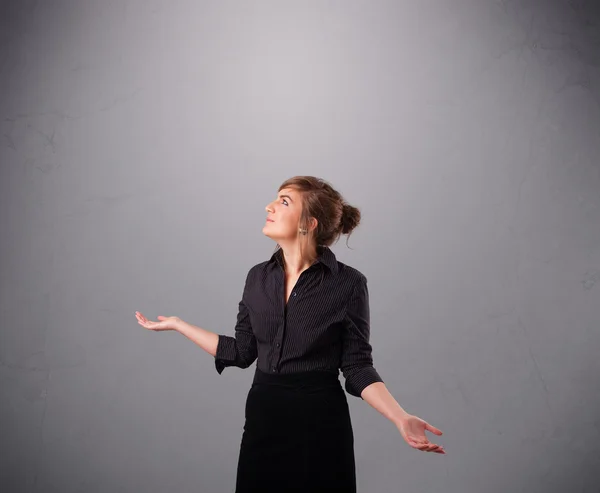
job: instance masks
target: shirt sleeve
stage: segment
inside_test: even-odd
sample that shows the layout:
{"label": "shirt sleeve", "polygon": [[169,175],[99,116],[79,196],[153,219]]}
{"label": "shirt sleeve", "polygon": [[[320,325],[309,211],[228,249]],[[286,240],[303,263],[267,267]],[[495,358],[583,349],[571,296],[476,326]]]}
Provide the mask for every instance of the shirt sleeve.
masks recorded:
{"label": "shirt sleeve", "polygon": [[369,385],[376,382],[383,382],[381,377],[373,366],[372,348],[369,342],[370,332],[370,322],[369,299],[366,277],[362,276],[355,286],[347,307],[346,325],[343,334],[341,370],[345,380],[345,388],[349,394],[362,399],[361,392]]}
{"label": "shirt sleeve", "polygon": [[221,334],[220,333],[215,358],[215,368],[220,375],[225,367],[235,366],[241,368],[248,368],[257,358],[257,344],[250,321],[249,311],[246,302],[247,294],[251,284],[250,270],[246,279],[241,301],[239,302],[237,320],[235,328],[235,337]]}

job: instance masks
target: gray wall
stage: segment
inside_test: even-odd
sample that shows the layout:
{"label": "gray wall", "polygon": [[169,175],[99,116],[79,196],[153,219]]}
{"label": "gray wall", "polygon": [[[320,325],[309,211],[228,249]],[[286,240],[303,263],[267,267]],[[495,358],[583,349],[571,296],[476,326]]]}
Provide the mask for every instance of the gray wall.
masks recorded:
{"label": "gray wall", "polygon": [[0,424],[0,490],[8,492],[232,492],[246,396],[254,370],[228,369],[218,376],[212,358],[180,334],[148,332],[135,322],[135,309],[150,317],[174,315],[218,333],[232,334],[246,270],[270,256],[275,245],[261,233],[266,206],[283,180],[298,173],[325,177],[363,212],[363,222],[346,246],[344,238],[333,248],[339,259],[361,270],[369,278],[375,365],[402,406],[442,429],[446,457],[410,449],[392,424],[364,402],[349,396],[354,426],[359,490],[366,493],[598,492],[600,408],[600,22],[599,8],[582,2],[452,1],[374,2],[16,1],[2,2],[0,51],[1,167],[0,194]]}

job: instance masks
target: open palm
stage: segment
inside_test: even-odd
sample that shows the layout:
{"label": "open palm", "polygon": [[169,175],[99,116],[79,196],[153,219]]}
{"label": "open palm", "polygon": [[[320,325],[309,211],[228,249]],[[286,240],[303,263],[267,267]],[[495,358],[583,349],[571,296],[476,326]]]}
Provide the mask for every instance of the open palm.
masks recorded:
{"label": "open palm", "polygon": [[162,316],[158,316],[158,321],[150,321],[143,315],[140,312],[136,311],[135,314],[139,324],[144,327],[150,330],[158,331],[171,330],[176,330],[177,325],[181,319],[175,316],[166,317]]}
{"label": "open palm", "polygon": [[402,436],[407,443],[414,448],[424,451],[444,454],[446,453],[442,446],[430,442],[425,433],[426,430],[441,436],[442,432],[417,416],[409,415],[397,424],[397,426]]}

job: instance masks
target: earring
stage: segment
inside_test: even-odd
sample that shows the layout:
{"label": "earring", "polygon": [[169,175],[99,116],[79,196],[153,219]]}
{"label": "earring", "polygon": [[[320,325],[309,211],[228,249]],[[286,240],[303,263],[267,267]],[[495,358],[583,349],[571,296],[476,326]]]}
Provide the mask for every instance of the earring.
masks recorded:
{"label": "earring", "polygon": [[299,232],[303,235],[306,235],[308,231],[305,229],[299,228]]}

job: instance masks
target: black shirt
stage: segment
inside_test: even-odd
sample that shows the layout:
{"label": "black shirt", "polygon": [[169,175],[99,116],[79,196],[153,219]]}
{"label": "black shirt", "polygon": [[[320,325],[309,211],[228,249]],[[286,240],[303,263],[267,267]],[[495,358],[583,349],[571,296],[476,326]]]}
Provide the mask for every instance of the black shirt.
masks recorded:
{"label": "black shirt", "polygon": [[372,348],[369,342],[370,328],[369,302],[366,276],[358,270],[338,261],[329,247],[318,247],[318,258],[310,267],[301,273],[286,305],[283,254],[280,248],[268,260],[253,266],[248,272],[235,326],[235,337],[220,334],[215,357],[215,367],[219,374],[228,366],[247,368],[256,360],[259,371],[285,374],[314,370],[330,371],[338,375],[340,368],[345,379],[345,389],[349,394],[361,398],[361,391],[371,383],[383,381],[373,366]]}

